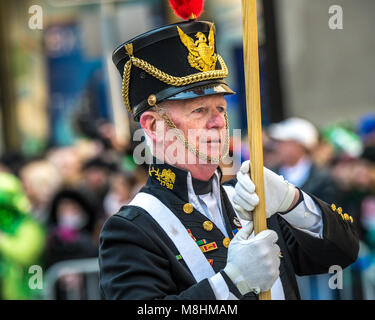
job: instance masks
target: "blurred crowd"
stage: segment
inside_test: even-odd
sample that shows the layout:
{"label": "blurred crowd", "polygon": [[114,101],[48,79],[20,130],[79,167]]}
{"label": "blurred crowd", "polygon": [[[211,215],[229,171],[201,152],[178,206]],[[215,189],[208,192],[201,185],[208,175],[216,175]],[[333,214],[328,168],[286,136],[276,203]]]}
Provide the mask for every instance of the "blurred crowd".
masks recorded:
{"label": "blurred crowd", "polygon": [[329,126],[319,131],[315,126],[305,119],[291,118],[279,123],[270,126],[264,136],[264,165],[272,169],[299,188],[314,195],[333,206],[342,217],[355,225],[361,242],[361,249],[358,259],[350,268],[350,273],[344,280],[348,292],[337,290],[330,290],[328,283],[330,275],[305,277],[298,279],[302,298],[313,299],[375,299],[375,161],[375,113],[365,115],[354,125],[346,124]]}
{"label": "blurred crowd", "polygon": [[[113,127],[108,121],[95,124],[95,132],[77,140],[73,146],[47,148],[43,154],[36,157],[26,158],[19,154],[2,154],[0,161],[0,299],[36,299],[38,291],[30,290],[30,265],[41,265],[44,271],[60,261],[97,257],[100,231],[106,219],[128,203],[148,180],[148,165],[136,165],[133,155],[135,144],[122,145],[117,142]],[[298,187],[317,196],[327,202],[335,204],[352,217],[364,246],[368,249],[365,257],[353,266],[354,277],[360,277],[362,271],[371,264],[375,255],[375,114],[369,114],[360,119],[355,125],[335,125],[319,130],[304,119],[292,118],[265,128],[263,140],[264,146],[264,164]],[[79,278],[61,278],[56,297],[66,299],[66,288],[80,284]],[[247,158],[247,142],[244,138],[242,159]],[[361,288],[356,285],[354,298],[361,298]]]}
{"label": "blurred crowd", "polygon": [[[99,235],[103,224],[108,217],[116,213],[120,207],[127,204],[146,182],[148,175],[148,166],[135,164],[132,154],[133,146],[119,145],[116,139],[113,126],[109,122],[98,123],[96,133],[80,138],[72,146],[48,148],[43,154],[36,157],[26,158],[19,154],[3,154],[0,163],[0,299],[27,299],[40,298],[40,292],[29,288],[30,275],[28,271],[31,265],[40,265],[44,271],[56,263],[69,260],[98,257]],[[63,300],[67,295],[66,291],[80,286],[80,279],[69,276],[61,279],[56,295]],[[24,229],[23,225],[32,222],[33,228]],[[9,273],[17,273],[16,277],[9,277]],[[10,216],[16,222],[8,221]],[[22,199],[22,209],[18,204]]]}

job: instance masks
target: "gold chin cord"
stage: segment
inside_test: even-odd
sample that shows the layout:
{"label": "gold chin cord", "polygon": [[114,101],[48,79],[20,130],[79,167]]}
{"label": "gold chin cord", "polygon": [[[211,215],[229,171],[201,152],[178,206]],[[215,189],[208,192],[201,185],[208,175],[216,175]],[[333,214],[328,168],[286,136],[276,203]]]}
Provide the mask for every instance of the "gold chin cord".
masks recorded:
{"label": "gold chin cord", "polygon": [[159,114],[165,122],[168,128],[174,131],[177,138],[185,147],[187,149],[194,154],[200,159],[213,164],[219,164],[221,160],[227,156],[229,152],[229,129],[227,113],[226,111],[224,115],[226,128],[225,129],[225,139],[223,148],[222,153],[219,157],[212,157],[199,151],[196,147],[187,141],[183,133],[178,129],[174,123],[170,118],[166,112],[163,112],[161,108],[157,104],[153,104]]}

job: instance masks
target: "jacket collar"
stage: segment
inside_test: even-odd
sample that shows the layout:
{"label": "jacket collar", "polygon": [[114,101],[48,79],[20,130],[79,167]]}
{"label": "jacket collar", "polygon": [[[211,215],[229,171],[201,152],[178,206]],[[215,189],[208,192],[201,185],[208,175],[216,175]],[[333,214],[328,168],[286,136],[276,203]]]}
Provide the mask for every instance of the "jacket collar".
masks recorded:
{"label": "jacket collar", "polygon": [[[191,187],[193,184],[193,179],[189,171],[184,170],[176,167],[165,162],[160,164],[161,161],[153,157],[153,162],[150,164],[148,172],[149,176],[147,183],[147,186],[159,187],[169,191],[175,194],[182,200],[185,202],[189,202],[189,188],[191,193]],[[220,183],[222,175],[220,168],[218,167],[217,171],[213,174],[218,177]],[[210,179],[211,184],[214,179]]]}

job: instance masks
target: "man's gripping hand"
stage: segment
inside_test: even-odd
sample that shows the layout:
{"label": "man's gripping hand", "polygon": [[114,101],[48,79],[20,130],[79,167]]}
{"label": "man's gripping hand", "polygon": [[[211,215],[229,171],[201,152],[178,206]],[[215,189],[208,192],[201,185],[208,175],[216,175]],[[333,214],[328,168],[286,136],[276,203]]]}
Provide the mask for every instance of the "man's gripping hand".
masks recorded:
{"label": "man's gripping hand", "polygon": [[278,237],[275,231],[269,230],[262,231],[253,238],[249,239],[253,229],[253,222],[250,221],[247,225],[242,228],[231,241],[228,250],[227,264],[224,271],[236,286],[242,295],[251,292],[257,293],[269,290],[277,279],[279,275],[280,257],[280,247],[276,244]]}
{"label": "man's gripping hand", "polygon": [[[289,209],[295,199],[296,193],[300,191],[282,177],[276,174],[270,170],[264,167],[264,184],[265,192],[266,214],[267,218],[278,212],[282,213]],[[250,162],[245,160],[237,174],[237,182],[235,186],[235,194],[232,200],[233,200],[234,207],[241,219],[248,220],[252,220],[252,212],[259,202],[259,198],[255,191],[255,186],[249,176]]]}

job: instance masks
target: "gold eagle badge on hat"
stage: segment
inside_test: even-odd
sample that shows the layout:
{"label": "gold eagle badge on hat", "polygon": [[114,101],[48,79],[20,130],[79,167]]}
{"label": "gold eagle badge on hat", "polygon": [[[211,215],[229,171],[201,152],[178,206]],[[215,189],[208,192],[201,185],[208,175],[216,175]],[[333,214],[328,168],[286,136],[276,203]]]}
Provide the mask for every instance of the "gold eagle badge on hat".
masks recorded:
{"label": "gold eagle badge on hat", "polygon": [[188,59],[189,64],[194,68],[200,71],[210,71],[215,70],[216,64],[218,58],[215,52],[214,34],[213,25],[212,25],[209,32],[207,45],[207,38],[205,34],[201,32],[196,32],[198,33],[194,36],[198,39],[195,41],[190,37],[186,34],[177,26],[178,33],[183,44],[185,45],[189,52]]}

